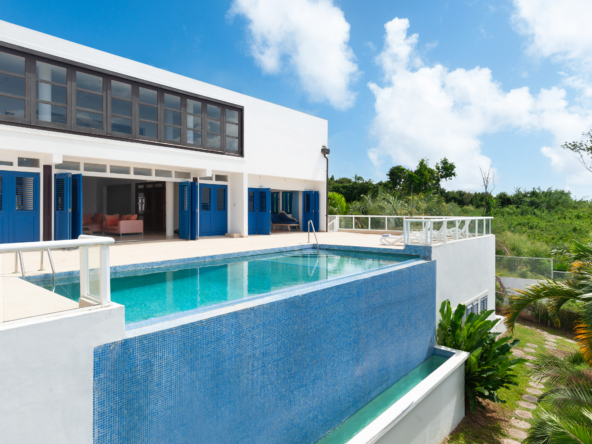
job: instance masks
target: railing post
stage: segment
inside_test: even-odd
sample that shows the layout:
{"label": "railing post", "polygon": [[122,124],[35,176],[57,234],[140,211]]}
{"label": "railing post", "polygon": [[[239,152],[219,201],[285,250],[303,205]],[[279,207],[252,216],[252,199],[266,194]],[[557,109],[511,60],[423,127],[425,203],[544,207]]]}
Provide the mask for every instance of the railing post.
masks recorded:
{"label": "railing post", "polygon": [[455,240],[458,240],[459,236],[459,222],[458,218],[455,222]]}
{"label": "railing post", "polygon": [[89,280],[89,254],[87,246],[79,246],[80,262],[80,298],[84,298],[84,297],[89,295],[90,291]]}
{"label": "railing post", "polygon": [[388,231],[388,225],[387,218],[386,215],[384,219],[385,223],[385,231]]}
{"label": "railing post", "polygon": [[444,239],[444,243],[447,243],[447,222],[448,221],[444,220],[443,225],[443,231]]}
{"label": "railing post", "polygon": [[476,221],[475,232],[475,237],[478,237],[478,221],[476,218],[475,223]]}
{"label": "railing post", "polygon": [[100,301],[101,305],[105,305],[110,304],[111,300],[110,287],[110,264],[109,249],[109,245],[101,245],[100,250]]}

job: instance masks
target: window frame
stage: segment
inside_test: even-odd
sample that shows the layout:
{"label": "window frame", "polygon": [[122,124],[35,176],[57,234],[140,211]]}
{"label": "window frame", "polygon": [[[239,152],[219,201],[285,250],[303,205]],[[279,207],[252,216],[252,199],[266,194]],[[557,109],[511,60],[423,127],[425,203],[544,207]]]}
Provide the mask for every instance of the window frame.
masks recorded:
{"label": "window frame", "polygon": [[[212,99],[195,94],[114,72],[46,54],[35,50],[25,49],[3,41],[0,45],[0,51],[25,58],[25,98],[9,94],[1,95],[24,101],[24,117],[17,117],[6,115],[0,115],[0,123],[22,126],[39,127],[75,134],[91,135],[97,137],[123,140],[162,146],[236,157],[244,157],[244,107],[238,105]],[[37,120],[37,86],[36,65],[37,61],[65,68],[67,72],[66,85],[48,81],[41,82],[66,88],[66,124]],[[111,131],[112,118],[111,105],[112,94],[111,90],[112,80],[132,85],[132,134]],[[76,71],[102,78],[102,112],[77,106],[77,90],[98,95],[99,93],[77,87]],[[172,127],[179,128],[181,133],[179,142],[164,139],[164,93],[180,97],[181,110],[172,110],[181,113],[181,125]],[[193,100],[201,103],[202,108],[201,119],[201,144],[187,143],[187,115],[193,113],[187,113],[187,100]],[[207,105],[213,105],[221,108],[220,125],[220,149],[207,148]],[[139,118],[140,104],[155,106],[139,102],[139,87],[157,91],[157,123]],[[225,115],[228,109],[238,111],[239,117],[238,151],[227,151],[226,142],[226,133]],[[88,128],[77,125],[77,114],[78,110],[96,113],[102,115],[102,129]],[[139,126],[141,121],[156,123],[158,133],[156,138],[139,135]],[[64,106],[59,103],[40,100],[39,102],[57,106]],[[4,74],[23,79],[22,75],[1,71]],[[129,118],[129,117],[117,114],[113,117]]]}
{"label": "window frame", "polygon": [[29,115],[31,111],[30,96],[30,83],[29,81],[30,61],[27,55],[3,46],[0,46],[0,51],[13,55],[24,58],[25,64],[24,75],[22,75],[0,70],[0,74],[21,78],[25,80],[25,95],[24,97],[6,93],[0,93],[0,96],[13,98],[19,100],[24,100],[24,116],[20,117],[5,115],[0,115],[0,120],[6,120],[12,122],[26,122],[30,119]]}
{"label": "window frame", "polygon": [[[77,131],[94,134],[107,134],[107,84],[111,85],[108,77],[96,73],[88,70],[75,68],[72,72],[74,84],[73,83],[72,98],[73,105],[72,114],[72,126]],[[99,114],[99,112],[90,108],[83,108],[78,106],[77,101],[77,92],[80,91],[95,95],[100,95],[95,91],[89,90],[78,87],[76,76],[77,72],[81,72],[92,76],[101,77],[102,81],[102,129],[82,127],[77,126],[77,111],[79,110]]]}
{"label": "window frame", "polygon": [[[35,125],[52,128],[67,129],[71,128],[71,122],[72,114],[70,110],[72,98],[71,90],[72,86],[71,69],[64,64],[55,62],[51,60],[46,60],[39,59],[31,61],[32,81],[30,85],[31,93],[31,107],[30,111],[31,115],[31,119]],[[66,88],[66,105],[37,99],[37,82],[64,87]],[[37,107],[37,103],[42,103],[64,107],[66,108],[66,124],[38,120],[36,111]],[[66,70],[66,85],[48,81],[37,79],[37,69],[36,71],[37,62],[45,63],[67,69]]]}
{"label": "window frame", "polygon": [[[108,105],[107,114],[108,116],[107,131],[110,135],[114,133],[117,137],[134,138],[134,125],[136,108],[134,105],[134,90],[137,86],[131,82],[118,79],[113,77],[109,77],[108,80],[109,87],[107,89],[107,107]],[[114,97],[112,93],[112,83],[114,82],[124,83],[130,85],[131,89],[131,96],[129,100],[118,97]],[[118,114],[112,112],[112,100],[115,99],[131,103],[131,115],[129,116]],[[131,125],[129,134],[112,130],[112,117],[117,117],[126,119],[130,119]],[[139,115],[139,106],[137,106],[138,112]]]}

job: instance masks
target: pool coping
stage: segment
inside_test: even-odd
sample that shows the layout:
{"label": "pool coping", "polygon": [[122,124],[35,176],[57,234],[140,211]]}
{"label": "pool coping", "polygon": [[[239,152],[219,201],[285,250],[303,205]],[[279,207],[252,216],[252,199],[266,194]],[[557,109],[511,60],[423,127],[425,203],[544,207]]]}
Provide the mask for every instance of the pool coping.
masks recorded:
{"label": "pool coping", "polygon": [[[299,285],[237,300],[206,307],[198,308],[136,322],[125,325],[125,337],[129,338],[160,331],[246,309],[300,295],[334,286],[393,271],[395,269],[403,269],[421,263],[429,262],[412,255],[391,252],[378,248],[336,246],[325,244],[319,244],[319,249],[345,250],[387,254],[413,257],[408,260],[394,264],[384,266],[378,269],[351,274],[324,281]],[[232,253],[232,257],[243,256],[251,256],[286,251],[307,250],[317,247],[312,244],[275,249],[259,250],[253,250],[250,254]],[[208,256],[208,260],[227,259],[227,255]],[[158,264],[168,262],[164,261]]]}
{"label": "pool coping", "polygon": [[444,363],[405,395],[400,400],[396,402],[348,441],[347,444],[370,444],[378,442],[386,433],[398,423],[418,405],[425,398],[462,365],[463,365],[470,355],[468,352],[457,350],[442,346],[434,345],[434,355],[444,356],[449,358]]}

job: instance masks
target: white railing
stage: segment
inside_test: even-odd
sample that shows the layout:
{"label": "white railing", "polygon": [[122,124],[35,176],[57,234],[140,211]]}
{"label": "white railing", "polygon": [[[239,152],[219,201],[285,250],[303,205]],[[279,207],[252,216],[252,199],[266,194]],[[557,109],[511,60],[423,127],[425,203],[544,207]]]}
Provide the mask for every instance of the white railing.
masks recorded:
{"label": "white railing", "polygon": [[[24,264],[22,260],[22,252],[59,250],[79,248],[80,260],[80,297],[81,301],[84,299],[92,304],[85,304],[103,306],[110,304],[111,300],[110,281],[110,266],[109,245],[114,243],[114,239],[103,237],[85,235],[81,235],[78,239],[68,240],[33,242],[4,244],[0,244],[0,254],[5,253],[19,253],[21,272],[23,277],[27,278],[27,270],[24,269]],[[99,285],[98,294],[91,294],[90,287],[90,280],[91,270],[89,256],[89,248],[95,246],[100,248],[99,259],[98,281]],[[55,284],[55,270],[53,270],[52,276]],[[0,316],[0,323],[3,322],[3,316]],[[19,266],[15,262],[15,267]],[[38,271],[34,275],[39,275]],[[0,306],[3,302],[4,301],[0,301]],[[1,277],[7,277],[5,274]]]}
{"label": "white railing", "polygon": [[450,240],[456,240],[463,239],[491,234],[491,223],[492,217],[467,217],[445,216],[420,216],[336,215],[329,215],[328,232],[355,230],[355,231],[402,232],[405,244],[433,245],[435,243],[444,243]]}
{"label": "white railing", "polygon": [[457,240],[466,239],[484,236],[491,234],[491,225],[492,217],[453,217],[449,218],[429,219],[405,219],[403,232],[404,240],[404,244],[433,245],[437,243],[445,243],[452,240]]}

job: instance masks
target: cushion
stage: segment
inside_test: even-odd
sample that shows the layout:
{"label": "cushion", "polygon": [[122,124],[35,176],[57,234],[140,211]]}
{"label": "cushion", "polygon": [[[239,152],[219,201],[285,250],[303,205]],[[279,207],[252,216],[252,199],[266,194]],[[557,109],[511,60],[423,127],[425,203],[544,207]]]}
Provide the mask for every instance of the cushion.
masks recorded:
{"label": "cushion", "polygon": [[278,213],[279,218],[282,222],[283,223],[295,223],[297,222],[296,219],[289,216],[284,212],[282,211]]}
{"label": "cushion", "polygon": [[125,215],[123,215],[120,220],[129,220],[131,216],[132,215],[127,214]]}
{"label": "cushion", "polygon": [[95,223],[101,223],[103,220],[103,213],[95,213],[95,214],[92,219],[92,222]]}
{"label": "cushion", "polygon": [[119,221],[119,214],[115,214],[117,215],[105,215],[105,226],[117,226],[117,225]]}
{"label": "cushion", "polygon": [[137,214],[133,214],[135,215],[130,215],[129,219],[127,220],[137,220],[138,216]]}
{"label": "cushion", "polygon": [[93,219],[91,215],[92,214],[84,214],[83,217],[83,225],[88,225],[93,223]]}

